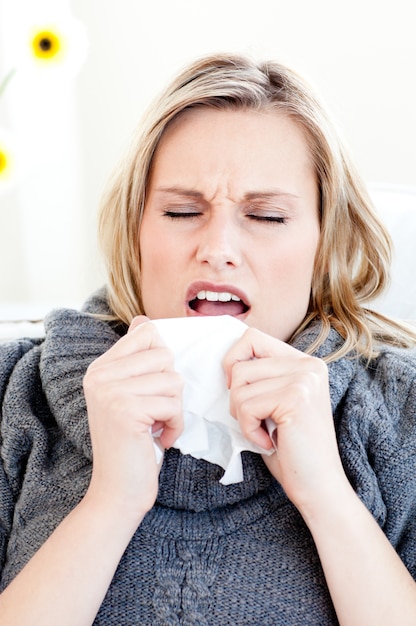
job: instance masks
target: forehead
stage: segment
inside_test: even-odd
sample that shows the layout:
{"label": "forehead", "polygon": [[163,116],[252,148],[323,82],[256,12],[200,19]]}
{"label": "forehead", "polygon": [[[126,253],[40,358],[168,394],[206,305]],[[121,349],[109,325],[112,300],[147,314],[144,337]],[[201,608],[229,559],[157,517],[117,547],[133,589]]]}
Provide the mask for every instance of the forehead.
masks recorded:
{"label": "forehead", "polygon": [[277,109],[255,110],[216,109],[205,107],[198,107],[184,112],[174,119],[165,130],[154,156],[149,183],[150,187],[176,185],[192,188],[203,186],[235,188],[239,193],[252,189],[267,188],[278,186],[297,193],[296,187],[316,182],[313,162],[303,128],[287,114]]}
{"label": "forehead", "polygon": [[206,129],[210,135],[215,129],[221,132],[225,129],[230,133],[234,131],[236,135],[242,139],[246,139],[247,143],[253,138],[249,132],[253,129],[262,136],[262,130],[267,134],[271,131],[275,134],[280,133],[282,140],[284,135],[291,133],[293,141],[297,135],[297,140],[303,144],[306,149],[308,148],[307,134],[300,122],[296,120],[288,113],[280,108],[271,106],[261,109],[239,108],[219,108],[208,106],[201,105],[192,107],[181,112],[167,124],[156,148],[156,152],[166,144],[171,142],[173,137],[176,139],[180,137],[184,140],[187,134],[192,135],[193,141],[197,141],[203,134]]}

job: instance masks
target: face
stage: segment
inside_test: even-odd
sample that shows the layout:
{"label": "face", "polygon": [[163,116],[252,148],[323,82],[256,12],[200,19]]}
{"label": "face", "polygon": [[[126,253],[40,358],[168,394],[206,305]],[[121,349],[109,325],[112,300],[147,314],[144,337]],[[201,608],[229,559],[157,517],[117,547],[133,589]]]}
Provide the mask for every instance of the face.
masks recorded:
{"label": "face", "polygon": [[231,315],[281,340],[287,341],[304,319],[308,307],[314,261],[319,238],[318,191],[315,174],[305,138],[300,127],[285,114],[279,112],[236,111],[199,108],[185,112],[167,128],[156,151],[150,178],[140,235],[142,291],[145,313],[152,319],[191,316]]}

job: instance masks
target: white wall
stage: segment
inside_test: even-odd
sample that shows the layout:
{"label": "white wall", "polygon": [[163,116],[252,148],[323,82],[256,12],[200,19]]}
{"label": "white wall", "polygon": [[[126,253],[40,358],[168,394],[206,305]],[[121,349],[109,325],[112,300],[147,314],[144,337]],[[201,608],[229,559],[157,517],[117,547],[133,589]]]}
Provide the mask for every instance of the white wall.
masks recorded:
{"label": "white wall", "polygon": [[[416,43],[412,5],[408,0],[351,0],[344,2],[333,0],[204,0],[73,0],[69,2],[73,14],[86,24],[89,40],[89,55],[70,92],[64,98],[66,111],[63,117],[70,128],[61,132],[61,151],[49,157],[50,175],[33,185],[34,173],[23,176],[17,189],[0,200],[0,301],[59,302],[81,300],[102,281],[95,241],[96,209],[105,179],[127,144],[132,131],[148,102],[178,68],[196,56],[213,51],[241,51],[260,57],[273,57],[288,63],[307,76],[324,97],[367,180],[416,186]],[[6,95],[0,102],[0,125],[16,122]],[[0,21],[7,12],[5,7],[44,4],[35,0],[0,0]],[[42,229],[36,229],[36,243],[28,241],[38,215],[43,221]],[[22,208],[22,196],[30,196],[30,210]],[[41,119],[45,138],[50,132],[47,119]],[[0,61],[0,77],[6,70],[3,57]],[[35,280],[34,272],[45,274]]]}

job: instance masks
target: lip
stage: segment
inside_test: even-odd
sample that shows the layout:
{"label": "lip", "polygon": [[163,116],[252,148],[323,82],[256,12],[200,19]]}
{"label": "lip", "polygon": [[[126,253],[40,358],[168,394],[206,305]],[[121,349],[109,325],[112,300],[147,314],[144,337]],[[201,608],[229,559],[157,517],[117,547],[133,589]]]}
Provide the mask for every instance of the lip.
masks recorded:
{"label": "lip", "polygon": [[187,314],[189,316],[196,316],[200,315],[189,306],[189,303],[196,298],[197,294],[201,291],[211,291],[220,293],[227,292],[238,297],[243,302],[247,308],[247,311],[243,314],[236,316],[240,319],[244,319],[249,314],[251,306],[247,294],[242,290],[231,284],[218,284],[209,282],[209,281],[200,280],[191,283],[187,289],[185,302]]}

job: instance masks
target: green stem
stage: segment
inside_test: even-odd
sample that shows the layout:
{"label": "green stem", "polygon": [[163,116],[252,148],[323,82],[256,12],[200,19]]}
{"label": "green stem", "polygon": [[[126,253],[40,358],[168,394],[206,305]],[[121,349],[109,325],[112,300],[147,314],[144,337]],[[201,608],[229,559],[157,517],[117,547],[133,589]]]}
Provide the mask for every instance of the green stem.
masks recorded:
{"label": "green stem", "polygon": [[5,77],[2,83],[0,83],[0,97],[1,97],[5,90],[8,84],[14,75],[16,71],[16,68],[12,68]]}

